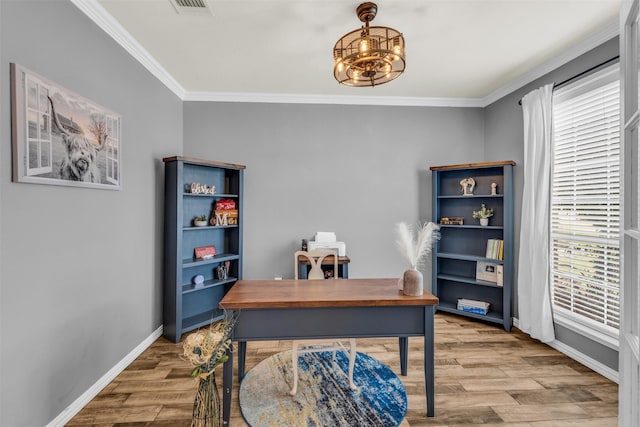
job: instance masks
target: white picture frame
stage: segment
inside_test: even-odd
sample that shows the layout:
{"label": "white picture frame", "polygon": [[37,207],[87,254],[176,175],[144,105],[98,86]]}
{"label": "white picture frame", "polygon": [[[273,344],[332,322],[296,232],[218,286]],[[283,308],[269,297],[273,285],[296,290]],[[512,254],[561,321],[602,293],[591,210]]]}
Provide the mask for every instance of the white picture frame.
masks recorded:
{"label": "white picture frame", "polygon": [[497,269],[498,265],[494,263],[484,262],[478,261],[476,267],[476,280],[479,280],[493,283],[497,283]]}
{"label": "white picture frame", "polygon": [[17,64],[11,63],[11,109],[13,174],[13,182],[84,187],[103,189],[120,190],[122,165],[121,152],[121,119],[120,115],[53,82]]}

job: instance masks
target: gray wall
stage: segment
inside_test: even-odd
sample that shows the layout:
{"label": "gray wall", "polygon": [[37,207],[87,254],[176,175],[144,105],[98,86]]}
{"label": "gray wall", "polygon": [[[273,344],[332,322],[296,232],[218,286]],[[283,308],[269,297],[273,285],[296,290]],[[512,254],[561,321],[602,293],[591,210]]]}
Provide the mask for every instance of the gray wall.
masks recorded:
{"label": "gray wall", "polygon": [[[292,255],[303,237],[310,238],[317,231],[335,231],[347,245],[351,277],[379,276],[398,277],[407,266],[394,246],[393,224],[399,221],[417,222],[431,219],[431,178],[428,166],[513,158],[521,167],[516,167],[516,188],[522,188],[522,119],[517,100],[530,90],[552,80],[562,80],[618,52],[615,40],[483,109],[182,102],[68,1],[0,0],[0,127],[4,139],[0,154],[0,426],[39,426],[50,422],[161,324],[161,277],[163,156],[179,154],[246,164],[245,278],[293,276]],[[115,191],[11,183],[9,62],[17,63],[123,115],[123,190]],[[559,330],[559,339],[613,367],[618,358],[566,330]],[[425,272],[425,287],[430,289],[428,268]],[[517,217],[521,199],[516,198]]]}
{"label": "gray wall", "polygon": [[[414,223],[431,219],[431,175],[428,166],[477,161],[484,156],[484,122],[482,109],[270,104],[186,102],[184,108],[184,153],[189,156],[245,164],[244,278],[293,277],[293,252],[298,249],[302,238],[310,238],[318,231],[335,231],[339,241],[345,241],[350,262],[349,277],[400,277],[407,266],[395,246],[394,224],[400,221]],[[425,268],[425,288],[430,290],[430,272]]]}
{"label": "gray wall", "polygon": [[[0,1],[0,126],[3,141],[0,148],[0,426],[43,426],[57,416],[127,354],[161,325],[161,292],[163,156],[180,154],[182,149],[182,102],[74,6],[66,1]],[[112,191],[11,182],[11,151],[9,77],[9,62],[15,62],[122,115],[122,191]]]}
{"label": "gray wall", "polygon": [[[517,163],[515,170],[515,224],[516,248],[519,248],[520,221],[522,200],[521,193],[523,186],[523,171],[522,167],[524,159],[522,107],[517,102],[527,93],[548,83],[560,83],[607,60],[617,56],[619,51],[618,37],[607,42],[519,89],[488,106],[485,109],[485,157],[487,161],[494,160],[511,159]],[[617,371],[618,363],[618,355],[616,351],[585,338],[556,324],[556,339],[586,354]],[[513,317],[517,317],[517,305],[515,304]],[[517,297],[517,289],[515,289],[514,303]],[[516,275],[518,255],[516,251]]]}

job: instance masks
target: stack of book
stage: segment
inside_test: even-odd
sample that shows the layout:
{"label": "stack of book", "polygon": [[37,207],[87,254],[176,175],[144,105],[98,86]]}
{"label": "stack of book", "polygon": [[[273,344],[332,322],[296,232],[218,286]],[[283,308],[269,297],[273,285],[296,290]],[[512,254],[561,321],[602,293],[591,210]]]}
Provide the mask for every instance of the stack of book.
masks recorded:
{"label": "stack of book", "polygon": [[485,257],[488,258],[500,260],[503,260],[504,245],[504,241],[500,239],[488,239],[487,244]]}
{"label": "stack of book", "polygon": [[488,314],[490,303],[482,301],[466,299],[458,299],[457,305],[457,309],[466,312],[484,315]]}

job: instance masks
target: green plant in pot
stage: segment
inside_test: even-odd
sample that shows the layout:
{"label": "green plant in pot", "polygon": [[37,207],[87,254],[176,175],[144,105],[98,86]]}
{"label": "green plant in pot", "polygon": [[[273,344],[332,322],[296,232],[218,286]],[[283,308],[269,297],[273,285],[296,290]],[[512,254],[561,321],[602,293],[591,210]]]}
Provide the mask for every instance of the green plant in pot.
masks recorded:
{"label": "green plant in pot", "polygon": [[481,209],[477,211],[473,211],[473,218],[479,219],[480,221],[480,225],[484,226],[488,225],[489,219],[490,217],[494,215],[494,210],[491,208],[487,208],[485,204],[481,204]]}
{"label": "green plant in pot", "polygon": [[195,217],[193,220],[193,222],[195,226],[206,226],[207,224],[207,219],[206,215],[202,215]]}

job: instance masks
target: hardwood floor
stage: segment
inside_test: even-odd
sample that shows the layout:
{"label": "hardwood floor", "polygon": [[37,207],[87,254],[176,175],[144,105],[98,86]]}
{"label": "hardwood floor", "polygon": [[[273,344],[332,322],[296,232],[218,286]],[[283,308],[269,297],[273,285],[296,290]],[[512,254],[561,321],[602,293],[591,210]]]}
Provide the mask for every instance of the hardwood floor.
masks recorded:
{"label": "hardwood floor", "polygon": [[[549,347],[531,339],[516,329],[507,333],[495,326],[469,320],[459,316],[437,313],[436,318],[436,373],[435,418],[427,418],[424,391],[422,339],[410,338],[409,368],[407,377],[400,376],[397,339],[358,339],[358,351],[368,354],[385,363],[399,375],[407,390],[409,409],[403,426],[464,426],[473,425],[513,427],[540,427],[565,426],[596,427],[617,426],[618,385]],[[151,346],[70,421],[67,426],[189,426],[196,384],[189,376],[192,367],[178,357],[183,347],[160,338]],[[290,348],[290,341],[254,342],[248,344],[247,370],[270,355]],[[247,426],[241,416],[237,399],[237,381],[234,382],[231,427]],[[221,385],[221,369],[217,373]]]}

